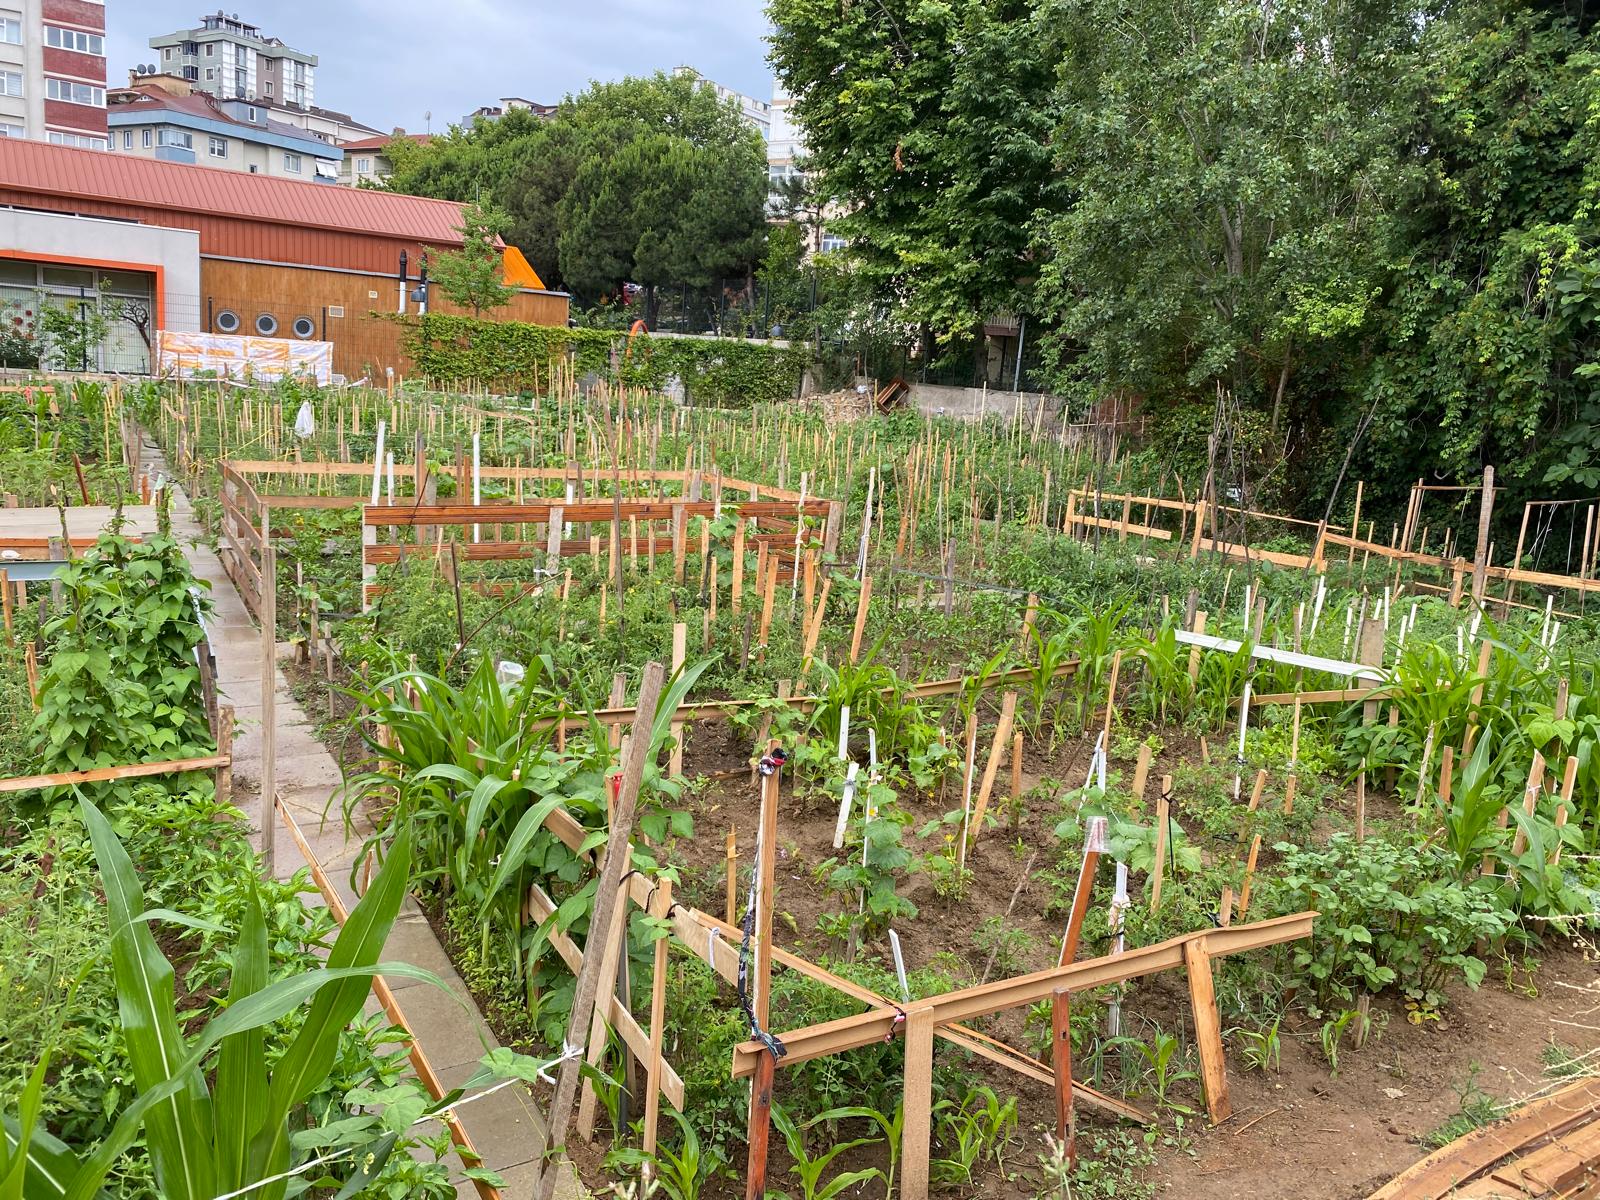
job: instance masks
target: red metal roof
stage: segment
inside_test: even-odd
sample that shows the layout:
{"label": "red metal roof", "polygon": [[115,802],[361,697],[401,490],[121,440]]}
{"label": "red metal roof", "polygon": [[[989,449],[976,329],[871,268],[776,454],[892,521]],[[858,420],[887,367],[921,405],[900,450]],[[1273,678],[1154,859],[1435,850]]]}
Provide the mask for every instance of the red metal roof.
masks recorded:
{"label": "red metal roof", "polygon": [[322,183],[300,182],[217,168],[166,162],[124,153],[73,148],[22,139],[0,138],[0,190],[29,192],[78,200],[95,200],[292,226],[373,235],[446,246],[460,245],[461,205],[453,202]]}
{"label": "red metal roof", "polygon": [[397,139],[408,140],[424,145],[431,140],[431,135],[426,133],[396,133],[388,135],[382,135],[354,141],[347,141],[339,144],[344,151],[356,150],[381,150]]}

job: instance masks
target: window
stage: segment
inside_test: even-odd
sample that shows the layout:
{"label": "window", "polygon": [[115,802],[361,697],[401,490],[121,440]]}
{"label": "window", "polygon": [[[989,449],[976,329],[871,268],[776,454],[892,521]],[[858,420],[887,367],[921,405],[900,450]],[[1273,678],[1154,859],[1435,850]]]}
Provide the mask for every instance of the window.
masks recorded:
{"label": "window", "polygon": [[208,139],[208,152],[211,157],[221,159],[227,158],[228,152],[228,143],[226,139],[211,135]]}
{"label": "window", "polygon": [[845,248],[848,243],[844,238],[834,234],[824,233],[821,239],[820,249],[821,253],[830,253]]}
{"label": "window", "polygon": [[217,312],[214,319],[215,328],[225,334],[232,334],[238,331],[241,324],[239,316],[231,310],[224,309]]}
{"label": "window", "polygon": [[87,106],[104,107],[105,103],[104,87],[49,76],[46,80],[47,98]]}
{"label": "window", "polygon": [[260,336],[271,337],[277,333],[279,327],[277,319],[271,313],[260,313],[255,321],[255,330]]}
{"label": "window", "polygon": [[72,133],[67,133],[51,130],[48,135],[48,141],[52,144],[104,151],[108,149],[108,143],[107,138],[103,137]]}
{"label": "window", "polygon": [[179,148],[193,151],[193,135],[189,132],[171,128],[162,128],[159,132],[158,145]]}
{"label": "window", "polygon": [[298,174],[302,172],[302,158],[300,154],[285,153],[284,158],[284,167],[285,171]]}
{"label": "window", "polygon": [[104,57],[103,36],[96,34],[49,25],[45,29],[47,46]]}
{"label": "window", "polygon": [[20,72],[10,71],[0,71],[0,96],[6,96],[19,97],[23,96],[23,77]]}
{"label": "window", "polygon": [[316,325],[310,317],[302,315],[296,318],[292,324],[291,329],[295,337],[302,339],[310,339],[316,333]]}
{"label": "window", "polygon": [[149,148],[152,146],[153,136],[151,128],[144,128],[142,131],[142,147]]}
{"label": "window", "polygon": [[174,49],[171,47],[166,47],[163,51],[163,56],[164,60],[169,61],[174,57]]}
{"label": "window", "polygon": [[356,159],[355,167],[357,173],[362,175],[370,173],[371,169],[371,158],[361,157]]}
{"label": "window", "polygon": [[249,122],[254,123],[258,120],[258,112],[256,106],[247,106],[247,118]]}
{"label": "window", "polygon": [[204,49],[204,53],[206,57],[214,57],[215,51],[215,43],[211,42],[206,42]]}
{"label": "window", "polygon": [[273,96],[274,92],[274,85],[272,81],[267,81],[265,84],[265,94],[269,97]]}
{"label": "window", "polygon": [[20,45],[22,41],[20,19],[14,16],[0,16],[0,43]]}
{"label": "window", "polygon": [[23,138],[27,135],[23,124],[11,122],[0,122],[0,137]]}
{"label": "window", "polygon": [[124,130],[122,134],[122,139],[123,149],[132,149],[132,130]]}
{"label": "window", "polygon": [[209,82],[214,80],[215,73],[214,68],[208,67],[204,69],[204,79]]}

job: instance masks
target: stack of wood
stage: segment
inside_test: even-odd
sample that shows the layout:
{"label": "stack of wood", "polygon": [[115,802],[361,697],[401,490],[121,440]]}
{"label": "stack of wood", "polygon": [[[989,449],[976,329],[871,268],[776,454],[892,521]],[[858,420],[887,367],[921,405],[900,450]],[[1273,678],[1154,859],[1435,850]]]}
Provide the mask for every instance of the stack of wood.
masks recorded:
{"label": "stack of wood", "polygon": [[1528,1104],[1507,1117],[1475,1130],[1424,1159],[1372,1194],[1369,1200],[1526,1200],[1592,1200],[1600,1196],[1600,1078],[1586,1078]]}

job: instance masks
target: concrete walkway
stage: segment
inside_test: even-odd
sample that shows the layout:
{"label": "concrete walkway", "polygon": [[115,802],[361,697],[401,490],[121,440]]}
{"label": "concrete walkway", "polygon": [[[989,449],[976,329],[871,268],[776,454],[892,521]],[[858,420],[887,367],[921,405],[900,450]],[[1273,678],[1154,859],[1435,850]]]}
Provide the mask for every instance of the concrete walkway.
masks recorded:
{"label": "concrete walkway", "polygon": [[[172,531],[185,545],[194,575],[210,583],[213,609],[210,627],[221,701],[234,706],[237,732],[234,743],[234,802],[259,831],[262,819],[261,641],[259,630],[194,518],[186,496],[174,490]],[[419,1043],[445,1088],[458,1086],[472,1075],[482,1054],[498,1045],[414,900],[408,896],[382,957],[421,967],[443,978],[453,995],[411,978],[395,978],[390,985]],[[277,788],[335,888],[353,905],[348,876],[361,847],[361,833],[347,840],[337,803],[329,804],[342,780],[340,767],[322,745],[279,670],[274,672]],[[546,1126],[528,1090],[515,1084],[462,1107],[457,1115],[487,1166],[504,1176],[506,1200],[526,1200],[533,1195],[535,1164],[544,1147]],[[275,834],[275,874],[285,880],[306,865],[293,839],[280,825]],[[141,467],[154,477],[166,470],[161,450],[147,439],[141,450]],[[568,1163],[555,1193],[566,1200],[587,1194]],[[154,528],[153,510],[140,513],[137,529]],[[464,1180],[457,1188],[461,1197],[476,1196],[473,1184]]]}

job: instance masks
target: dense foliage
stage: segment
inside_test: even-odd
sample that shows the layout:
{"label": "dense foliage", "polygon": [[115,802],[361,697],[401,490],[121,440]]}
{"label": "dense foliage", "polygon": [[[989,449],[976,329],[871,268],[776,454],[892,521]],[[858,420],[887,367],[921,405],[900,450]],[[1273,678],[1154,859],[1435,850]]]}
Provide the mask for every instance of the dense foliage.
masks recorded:
{"label": "dense foliage", "polygon": [[653,290],[663,284],[704,286],[724,275],[744,274],[754,263],[763,241],[766,174],[761,138],[744,123],[736,107],[690,77],[660,75],[596,84],[564,101],[549,121],[515,109],[496,119],[456,128],[424,145],[402,141],[393,145],[394,172],[387,183],[393,190],[467,201],[486,191],[509,214],[505,237],[523,250],[548,285],[566,287],[591,300],[620,292],[626,282],[646,289],[645,319],[654,320]]}
{"label": "dense foliage", "polygon": [[1368,511],[1401,501],[1401,481],[1425,474],[1466,480],[1493,462],[1515,510],[1523,496],[1590,495],[1596,486],[1595,313],[1595,25],[1582,4],[1467,0],[1358,0],[1220,5],[1199,0],[974,0],[839,6],[823,0],[774,0],[774,62],[804,127],[817,189],[840,205],[852,259],[875,283],[869,308],[891,305],[908,327],[925,326],[955,354],[996,311],[1018,307],[1052,353],[1054,382],[1085,406],[1112,393],[1136,396],[1166,433],[1168,452],[1204,466],[1208,437],[1224,428],[1245,468],[1228,469],[1237,487],[1271,475],[1295,501],[1325,501],[1351,449],[1350,477],[1369,479]]}

